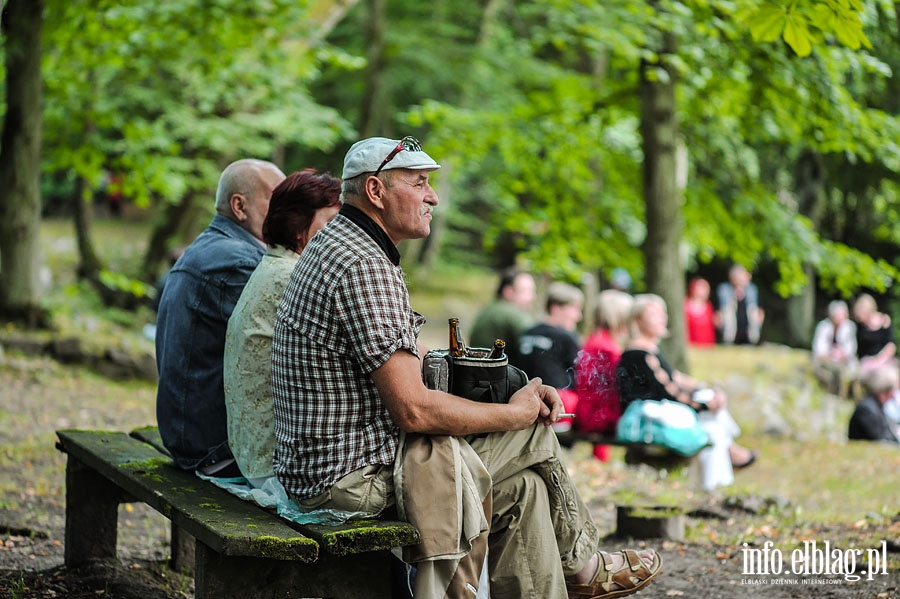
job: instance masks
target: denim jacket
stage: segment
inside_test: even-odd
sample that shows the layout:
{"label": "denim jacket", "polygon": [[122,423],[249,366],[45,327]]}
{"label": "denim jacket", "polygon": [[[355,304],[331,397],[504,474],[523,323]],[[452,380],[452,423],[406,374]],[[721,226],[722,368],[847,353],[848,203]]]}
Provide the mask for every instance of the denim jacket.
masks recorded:
{"label": "denim jacket", "polygon": [[161,296],[157,322],[156,353],[159,377],[157,396],[157,421],[163,441],[180,467],[190,470],[208,466],[232,457],[228,444],[223,384],[223,359],[227,322],[249,277],[265,253],[264,247],[251,234],[229,219],[217,214],[210,224],[185,251],[168,274]]}

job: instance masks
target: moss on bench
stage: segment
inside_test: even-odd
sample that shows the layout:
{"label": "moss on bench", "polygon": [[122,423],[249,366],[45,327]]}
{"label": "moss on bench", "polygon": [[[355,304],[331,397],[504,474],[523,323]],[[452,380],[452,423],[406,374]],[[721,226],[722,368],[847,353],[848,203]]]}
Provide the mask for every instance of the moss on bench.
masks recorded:
{"label": "moss on bench", "polygon": [[[279,558],[311,562],[318,557],[318,543],[295,530],[284,520],[217,487],[188,472],[181,470],[154,448],[123,433],[87,431],[57,431],[61,449],[86,467],[98,473],[133,498],[146,503],[167,517],[186,532],[224,555],[252,557],[268,557],[278,554]],[[78,506],[67,506],[68,511]]]}
{"label": "moss on bench", "polygon": [[[382,550],[419,543],[420,538],[416,529],[406,522],[387,520],[357,520],[339,525],[291,524],[291,526],[305,535],[316,540],[324,551],[337,556],[351,555],[357,553]],[[129,435],[146,443],[161,451],[165,450],[157,427],[150,426],[133,429]]]}
{"label": "moss on bench", "polygon": [[396,596],[391,548],[420,542],[417,530],[406,522],[383,520],[352,521],[338,526],[296,524],[239,497],[176,466],[163,445],[156,427],[145,427],[128,434],[106,431],[58,431],[57,447],[68,454],[66,474],[66,565],[73,566],[94,559],[115,558],[118,503],[142,500],[172,521],[173,566],[194,563],[195,593],[198,599],[297,597],[340,597],[348,599],[384,599]]}
{"label": "moss on bench", "polygon": [[323,550],[334,555],[341,556],[370,551],[375,551],[420,543],[418,531],[411,524],[401,521],[379,520],[357,520],[338,525],[323,525],[311,524],[299,526],[300,531],[319,542]]}

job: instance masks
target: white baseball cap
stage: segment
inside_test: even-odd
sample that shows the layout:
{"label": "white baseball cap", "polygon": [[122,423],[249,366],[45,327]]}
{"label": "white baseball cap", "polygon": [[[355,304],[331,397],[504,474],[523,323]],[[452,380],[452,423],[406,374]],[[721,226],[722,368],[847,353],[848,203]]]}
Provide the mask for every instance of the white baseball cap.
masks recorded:
{"label": "white baseball cap", "polygon": [[418,141],[408,136],[398,140],[381,137],[375,137],[364,139],[353,144],[345,155],[342,176],[343,180],[351,179],[363,173],[400,168],[416,170],[436,170],[442,168],[429,155],[422,150]]}

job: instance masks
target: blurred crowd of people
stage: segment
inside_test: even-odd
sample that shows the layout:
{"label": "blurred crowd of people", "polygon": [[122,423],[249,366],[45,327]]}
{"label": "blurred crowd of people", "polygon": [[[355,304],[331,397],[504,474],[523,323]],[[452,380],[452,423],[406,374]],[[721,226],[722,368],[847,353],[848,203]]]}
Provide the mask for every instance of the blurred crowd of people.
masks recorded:
{"label": "blurred crowd of people", "polygon": [[[619,268],[594,300],[593,328],[581,338],[578,331],[586,298],[578,287],[554,281],[547,286],[542,320],[532,321],[536,284],[531,274],[516,268],[502,273],[497,297],[475,320],[471,335],[476,346],[489,347],[495,338],[510,339],[510,362],[558,389],[567,412],[575,415],[555,424],[559,433],[574,428],[577,433],[616,436],[616,424],[629,403],[638,399],[679,401],[696,411],[702,425],[708,430],[712,445],[701,453],[702,484],[707,490],[733,483],[733,470],[751,465],[759,454],[736,443],[740,428],[727,411],[727,399],[720,389],[713,389],[670,366],[660,351],[659,342],[668,335],[666,302],[656,294],[630,294],[631,277]],[[848,437],[897,443],[900,426],[900,370],[890,315],[880,311],[873,296],[861,293],[850,306],[841,299],[828,304],[828,316],[817,323],[812,344],[812,371],[830,393],[859,400],[848,427]],[[691,346],[759,345],[765,315],[751,273],[741,264],[731,266],[727,280],[714,286],[702,276],[689,279],[683,305],[686,339]],[[596,444],[593,455],[601,460],[609,460],[610,447]],[[700,390],[711,394],[702,400]]]}
{"label": "blurred crowd of people", "polygon": [[864,440],[900,444],[900,367],[891,316],[879,310],[876,300],[870,294],[862,293],[855,298],[851,308],[846,301],[838,299],[829,302],[826,317],[817,323],[812,342],[812,371],[826,390],[841,397],[857,401],[848,429],[848,437],[852,440]]}
{"label": "blurred crowd of people", "polygon": [[[473,321],[472,338],[476,345],[488,348],[495,338],[513,339],[509,362],[558,389],[566,412],[574,415],[555,424],[560,433],[574,427],[579,433],[613,436],[620,416],[629,403],[639,400],[670,400],[686,405],[697,413],[699,424],[709,436],[709,446],[699,453],[703,488],[710,490],[733,483],[733,470],[750,466],[759,454],[736,443],[740,428],[728,412],[726,394],[671,367],[659,349],[659,342],[668,335],[668,311],[664,300],[655,294],[629,294],[631,278],[619,268],[610,279],[610,287],[600,292],[595,301],[594,327],[582,342],[577,332],[585,304],[585,294],[576,286],[554,281],[547,286],[543,320],[530,321],[536,285],[531,274],[517,269],[502,273],[496,299]],[[736,344],[759,343],[763,313],[758,304],[758,293],[746,269],[735,266],[728,281],[719,286],[720,308],[717,313],[710,304],[710,284],[701,278],[691,282],[692,293],[683,306],[697,315],[692,329],[704,343],[716,343],[717,330],[724,341]],[[593,454],[603,461],[609,459],[609,446],[597,444]],[[515,310],[520,328],[514,332],[505,328],[513,319],[507,315]],[[501,326],[496,314],[506,314]],[[525,294],[515,292],[515,287],[525,290]]]}

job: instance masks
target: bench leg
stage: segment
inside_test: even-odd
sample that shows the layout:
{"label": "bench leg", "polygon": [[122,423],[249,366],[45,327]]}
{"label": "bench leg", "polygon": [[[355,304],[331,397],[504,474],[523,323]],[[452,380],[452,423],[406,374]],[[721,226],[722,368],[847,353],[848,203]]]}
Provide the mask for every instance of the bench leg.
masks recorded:
{"label": "bench leg", "polygon": [[195,599],[245,599],[314,597],[328,599],[392,599],[390,551],[370,552],[344,557],[322,556],[315,562],[307,564],[299,562],[269,559],[225,556],[217,553],[198,540],[196,547],[195,586]]}
{"label": "bench leg", "polygon": [[66,519],[64,561],[66,566],[75,566],[93,559],[116,558],[116,551],[118,516],[118,506],[123,496],[122,492],[112,483],[71,456],[68,455],[66,473]]}
{"label": "bench leg", "polygon": [[171,538],[169,567],[176,572],[185,574],[193,572],[195,561],[195,548],[196,542],[193,536],[187,533],[172,522],[170,529]]}

